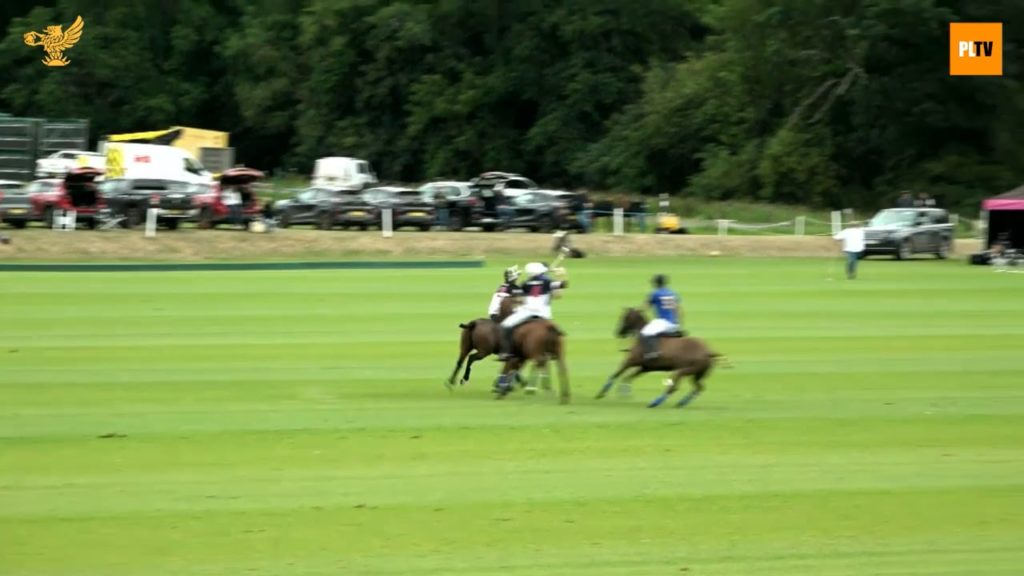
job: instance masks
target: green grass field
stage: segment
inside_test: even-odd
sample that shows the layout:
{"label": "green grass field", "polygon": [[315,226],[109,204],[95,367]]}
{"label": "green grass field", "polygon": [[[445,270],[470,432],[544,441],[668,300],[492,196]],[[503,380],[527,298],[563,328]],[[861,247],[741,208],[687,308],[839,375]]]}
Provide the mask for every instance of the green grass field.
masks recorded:
{"label": "green grass field", "polygon": [[[682,258],[644,261],[597,259],[570,262],[572,287],[555,308],[566,333],[574,404],[560,407],[550,396],[490,398],[495,361],[481,363],[470,385],[449,394],[441,384],[455,362],[459,322],[482,315],[505,261],[482,270],[193,273],[4,274],[0,280],[5,303],[0,332],[0,575],[13,576],[445,574],[602,575],[1016,575],[1024,561],[1024,278],[953,261],[865,261],[858,281],[840,280],[837,260]],[[618,310],[641,301],[651,273],[666,271],[684,297],[688,328],[728,355],[737,368],[711,374],[708,392],[685,409],[643,407],[661,389],[661,376],[648,375],[634,383],[633,398],[591,399],[621,357],[611,335]]]}

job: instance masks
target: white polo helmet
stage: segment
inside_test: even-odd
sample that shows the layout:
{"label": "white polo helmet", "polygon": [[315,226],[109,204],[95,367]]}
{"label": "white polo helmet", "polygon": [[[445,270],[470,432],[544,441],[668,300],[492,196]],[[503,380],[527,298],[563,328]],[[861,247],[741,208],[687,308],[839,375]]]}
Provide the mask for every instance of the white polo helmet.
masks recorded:
{"label": "white polo helmet", "polygon": [[541,263],[537,262],[531,262],[526,265],[524,270],[529,277],[533,277],[541,275],[547,272],[547,268]]}

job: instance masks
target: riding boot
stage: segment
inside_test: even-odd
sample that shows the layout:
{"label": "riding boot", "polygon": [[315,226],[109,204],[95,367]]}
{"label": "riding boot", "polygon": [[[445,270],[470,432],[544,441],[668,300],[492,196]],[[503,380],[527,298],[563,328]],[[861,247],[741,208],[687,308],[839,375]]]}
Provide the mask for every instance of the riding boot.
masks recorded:
{"label": "riding boot", "polygon": [[647,360],[657,358],[659,354],[659,336],[641,336],[641,343],[644,354],[644,359]]}
{"label": "riding boot", "polygon": [[501,336],[499,360],[504,361],[510,360],[512,357],[512,334],[514,328],[501,327]]}

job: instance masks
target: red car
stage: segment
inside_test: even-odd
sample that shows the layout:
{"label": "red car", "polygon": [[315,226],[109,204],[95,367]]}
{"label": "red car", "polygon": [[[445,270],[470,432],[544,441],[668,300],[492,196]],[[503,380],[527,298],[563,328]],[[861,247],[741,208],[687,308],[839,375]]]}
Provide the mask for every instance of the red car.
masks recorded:
{"label": "red car", "polygon": [[[262,206],[253,189],[252,185],[265,177],[263,172],[250,168],[231,168],[221,174],[209,193],[196,196],[194,202],[199,208],[197,219],[200,228],[212,228],[222,223],[232,223],[247,227],[249,222],[261,218]],[[231,200],[237,200],[238,204],[233,204]],[[236,193],[238,197],[232,198]]]}
{"label": "red car", "polygon": [[105,203],[96,183],[95,179],[103,174],[102,170],[90,167],[77,167],[68,171],[63,179],[46,179],[34,181],[28,185],[27,189],[33,213],[38,214],[47,227],[52,227],[56,211],[76,211],[76,221],[86,224],[89,228],[96,228],[98,224],[98,213],[105,208]]}

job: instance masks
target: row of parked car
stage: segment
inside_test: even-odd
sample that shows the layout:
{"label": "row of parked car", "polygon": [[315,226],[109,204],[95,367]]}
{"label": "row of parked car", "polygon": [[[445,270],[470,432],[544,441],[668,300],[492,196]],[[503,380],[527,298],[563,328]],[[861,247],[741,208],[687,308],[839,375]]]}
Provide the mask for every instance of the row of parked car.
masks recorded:
{"label": "row of parked car", "polygon": [[323,229],[342,227],[365,229],[382,225],[382,211],[390,207],[392,214],[392,226],[396,229],[409,227],[427,231],[437,223],[454,232],[468,228],[478,228],[488,231],[510,228],[524,228],[539,232],[549,232],[556,229],[582,229],[583,225],[577,218],[577,212],[583,209],[584,197],[576,193],[540,189],[533,181],[520,175],[500,172],[487,172],[469,181],[434,181],[415,188],[391,186],[377,186],[358,191],[319,186],[298,191],[292,197],[273,203],[270,213],[282,227],[306,224]]}
{"label": "row of parked car", "polygon": [[390,209],[394,229],[411,227],[425,231],[438,224],[455,231],[473,227],[488,231],[511,228],[524,228],[544,233],[557,229],[584,229],[577,217],[586,200],[578,193],[540,189],[533,181],[520,175],[502,172],[488,172],[468,181],[434,181],[419,187],[377,186],[355,189],[322,183],[292,193],[288,198],[272,201],[260,199],[256,187],[264,173],[250,168],[232,168],[221,174],[213,185],[156,179],[120,178],[98,180],[104,171],[87,166],[70,169],[60,178],[42,178],[26,184],[0,180],[0,219],[20,229],[35,221],[51,227],[59,211],[74,211],[79,224],[92,228],[111,223],[131,228],[143,224],[148,209],[156,209],[158,225],[172,230],[191,220],[203,229],[229,223],[243,226],[256,219],[273,218],[280,227],[311,225],[321,229],[346,228],[366,229],[382,227],[385,209]]}
{"label": "row of parked car", "polygon": [[212,185],[159,179],[115,178],[97,181],[104,171],[86,166],[69,169],[62,177],[38,179],[25,184],[13,181],[0,181],[0,220],[16,228],[23,228],[34,221],[50,228],[61,211],[76,213],[76,225],[94,228],[110,221],[129,228],[144,223],[148,209],[156,209],[158,225],[174,230],[184,221],[194,221],[201,227],[208,228],[230,221],[233,215],[234,197],[242,210],[236,212],[245,222],[261,215],[260,203],[251,185],[264,177],[262,172],[248,168],[235,168],[224,171]]}

